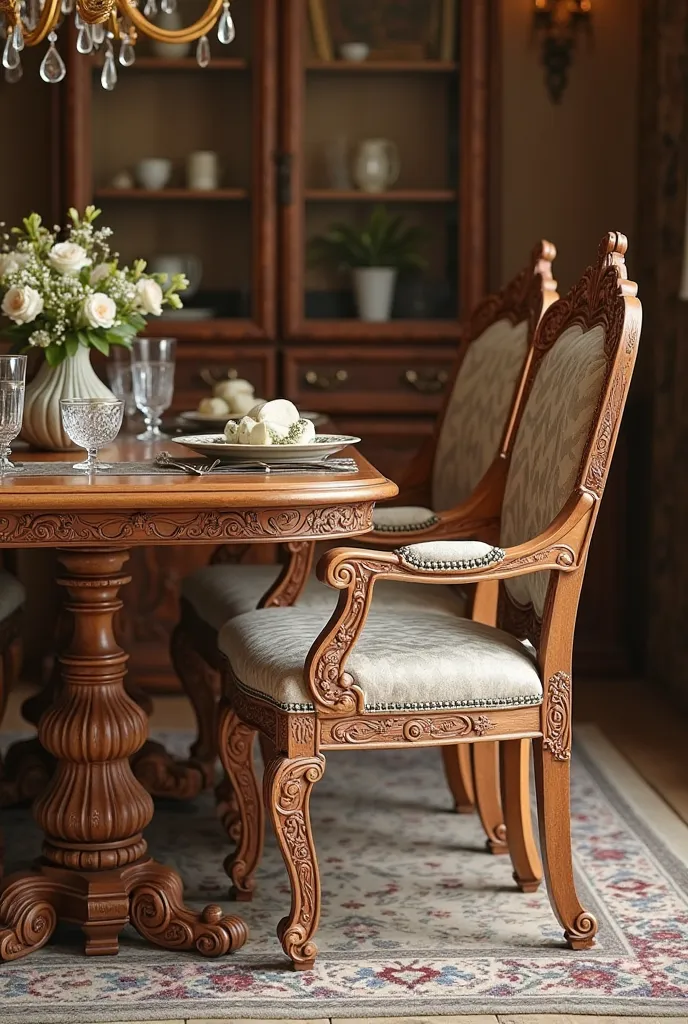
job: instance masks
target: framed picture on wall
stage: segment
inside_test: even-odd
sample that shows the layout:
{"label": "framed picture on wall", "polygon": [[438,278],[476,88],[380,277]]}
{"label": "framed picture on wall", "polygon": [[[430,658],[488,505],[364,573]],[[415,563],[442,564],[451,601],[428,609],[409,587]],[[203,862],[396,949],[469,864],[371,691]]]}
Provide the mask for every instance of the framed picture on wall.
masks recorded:
{"label": "framed picture on wall", "polygon": [[440,58],[443,47],[443,28],[446,23],[446,5],[451,0],[324,0],[333,49],[336,53],[343,43],[362,42],[370,46],[370,60],[419,60]]}

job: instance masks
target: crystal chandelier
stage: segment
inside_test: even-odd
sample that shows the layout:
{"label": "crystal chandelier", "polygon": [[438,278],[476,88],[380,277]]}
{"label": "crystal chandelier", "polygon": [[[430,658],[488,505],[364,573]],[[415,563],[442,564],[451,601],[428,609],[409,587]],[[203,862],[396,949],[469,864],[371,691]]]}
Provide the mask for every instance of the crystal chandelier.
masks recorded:
{"label": "crystal chandelier", "polygon": [[[158,0],[104,0],[0,0],[0,15],[4,20],[5,41],[2,57],[5,79],[9,82],[17,82],[22,76],[21,53],[26,46],[37,46],[47,41],[48,45],[40,67],[40,76],[46,83],[59,83],[66,75],[65,64],[56,46],[58,30],[66,18],[74,16],[77,52],[86,55],[102,50],[104,56],[101,77],[102,87],[111,92],[117,81],[116,44],[119,64],[127,68],[135,62],[135,46],[139,33],[161,43],[187,43],[197,40],[196,59],[200,67],[207,67],[211,58],[208,34],[217,24],[217,37],[221,44],[230,44],[235,37],[235,29],[230,10],[230,0],[210,0],[204,14],[188,28],[166,29],[151,21],[158,14]],[[165,14],[173,14],[177,9],[178,0],[160,0],[160,9]]]}

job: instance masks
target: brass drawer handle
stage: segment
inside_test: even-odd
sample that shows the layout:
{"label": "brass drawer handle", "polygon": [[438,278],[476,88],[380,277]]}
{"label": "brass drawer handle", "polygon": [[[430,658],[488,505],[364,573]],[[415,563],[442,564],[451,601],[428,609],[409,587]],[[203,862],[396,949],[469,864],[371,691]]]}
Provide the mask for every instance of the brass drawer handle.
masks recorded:
{"label": "brass drawer handle", "polygon": [[238,370],[234,368],[228,368],[217,366],[205,367],[200,369],[198,375],[203,382],[211,388],[220,382],[226,380],[236,380],[239,376]]}
{"label": "brass drawer handle", "polygon": [[343,369],[339,369],[331,375],[321,374],[314,370],[307,371],[304,376],[305,383],[309,386],[321,390],[334,390],[350,379],[347,371]]}
{"label": "brass drawer handle", "polygon": [[449,378],[449,373],[445,370],[420,372],[410,369],[405,371],[403,380],[420,393],[437,393],[443,390]]}

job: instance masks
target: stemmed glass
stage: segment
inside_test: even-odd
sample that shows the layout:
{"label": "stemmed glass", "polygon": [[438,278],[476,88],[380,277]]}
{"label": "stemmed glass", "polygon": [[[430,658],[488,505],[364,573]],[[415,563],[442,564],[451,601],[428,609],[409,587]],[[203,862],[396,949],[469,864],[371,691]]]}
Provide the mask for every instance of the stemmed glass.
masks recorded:
{"label": "stemmed glass", "polygon": [[144,416],[146,430],[137,436],[139,440],[152,441],[168,439],[168,435],[163,434],[160,429],[162,413],[171,405],[174,389],[175,358],[176,340],[169,338],[138,338],[133,340],[131,359],[134,396],[137,407]]}
{"label": "stemmed glass", "polygon": [[97,454],[99,449],[115,440],[121,428],[124,410],[124,402],[120,400],[79,398],[72,399],[61,399],[60,406],[63,427],[70,438],[76,445],[87,450],[88,454],[87,459],[74,465],[75,469],[92,474],[112,467],[98,461]]}
{"label": "stemmed glass", "polygon": [[136,413],[136,404],[134,398],[131,359],[129,350],[120,346],[112,346],[107,363],[107,373],[109,386],[117,399],[124,401],[125,405],[125,417],[130,420]]}
{"label": "stemmed glass", "polygon": [[14,472],[21,471],[23,467],[13,463],[9,458],[11,441],[17,437],[21,429],[23,417],[27,358],[25,355],[1,355],[0,363],[0,478],[4,477],[8,471]]}

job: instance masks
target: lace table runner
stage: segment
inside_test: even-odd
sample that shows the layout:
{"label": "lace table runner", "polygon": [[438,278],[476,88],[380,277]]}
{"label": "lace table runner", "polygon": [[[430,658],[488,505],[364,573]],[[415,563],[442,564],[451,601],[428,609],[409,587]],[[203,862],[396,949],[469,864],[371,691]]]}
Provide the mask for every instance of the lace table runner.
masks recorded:
{"label": "lace table runner", "polygon": [[[358,473],[356,461],[350,458],[332,458],[323,463],[301,464],[295,467],[286,464],[269,467],[269,475],[287,475],[291,474],[308,475],[330,475],[336,473]],[[112,468],[98,471],[102,476],[159,475],[194,475],[174,466],[160,465],[152,461],[130,461],[110,464]],[[24,468],[15,475],[24,478],[28,476],[84,476],[83,471],[75,469],[71,462],[22,462],[19,452],[15,463]],[[248,475],[265,475],[268,471],[264,466],[236,466],[229,464],[220,464],[207,476]],[[209,465],[205,458],[180,458],[181,462],[200,469]],[[11,471],[7,476],[12,476]]]}

